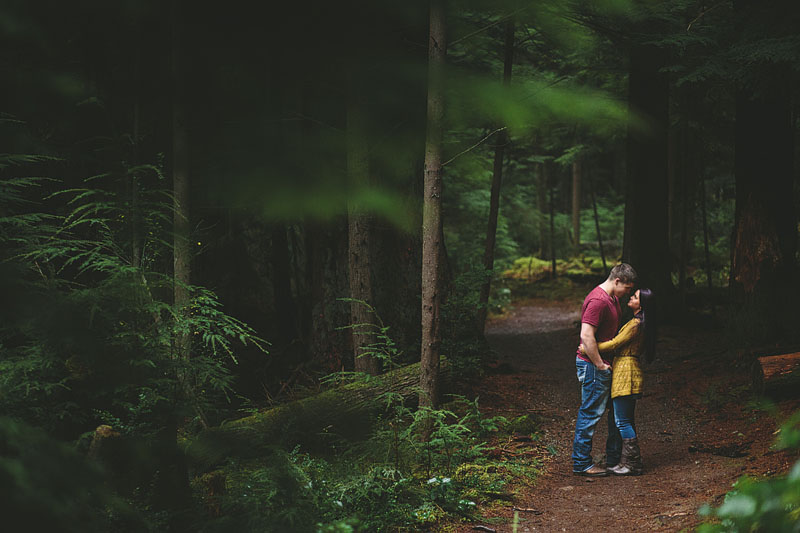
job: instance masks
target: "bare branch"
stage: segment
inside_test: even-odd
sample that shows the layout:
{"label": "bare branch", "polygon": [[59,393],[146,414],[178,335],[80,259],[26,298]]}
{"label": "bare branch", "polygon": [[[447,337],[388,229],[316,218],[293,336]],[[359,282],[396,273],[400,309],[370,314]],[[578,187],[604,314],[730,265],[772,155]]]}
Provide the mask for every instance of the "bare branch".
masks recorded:
{"label": "bare branch", "polygon": [[471,151],[479,146],[492,136],[497,133],[507,130],[507,127],[504,126],[495,130],[491,132],[476,143],[470,147],[456,155],[442,164],[443,167],[459,157]]}

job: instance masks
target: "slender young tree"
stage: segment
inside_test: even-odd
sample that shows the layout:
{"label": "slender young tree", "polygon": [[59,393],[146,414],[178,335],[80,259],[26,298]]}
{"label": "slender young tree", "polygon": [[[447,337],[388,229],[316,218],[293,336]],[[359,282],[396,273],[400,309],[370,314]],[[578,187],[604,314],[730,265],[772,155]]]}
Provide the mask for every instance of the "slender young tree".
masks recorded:
{"label": "slender young tree", "polygon": [[[504,155],[506,146],[509,141],[507,130],[502,130],[496,134],[496,144],[493,166],[493,176],[490,197],[490,207],[484,255],[484,268],[487,273],[487,278],[482,285],[479,297],[477,324],[478,331],[484,332],[489,297],[491,286],[491,271],[493,270],[495,251],[497,227]],[[514,19],[509,19],[505,25],[504,54],[504,65],[503,82],[507,87],[511,81],[514,51]]]}
{"label": "slender young tree", "polygon": [[572,163],[572,212],[573,246],[573,254],[577,256],[580,252],[580,219],[582,166],[580,158]]}
{"label": "slender young tree", "polygon": [[593,212],[593,215],[597,237],[598,246],[603,266],[603,270],[604,272],[608,270],[607,266],[599,220],[595,190],[594,180],[590,179],[589,181]]}
{"label": "slender young tree", "polygon": [[543,162],[536,165],[536,199],[537,215],[536,224],[538,231],[538,239],[539,245],[538,254],[539,258],[544,258],[548,248],[549,236],[547,213],[549,213],[549,209],[547,196],[548,192],[548,179],[547,163]]}
{"label": "slender young tree", "polygon": [[[191,255],[190,234],[190,207],[189,148],[185,93],[185,68],[184,64],[185,30],[176,12],[173,25],[172,62],[173,89],[172,100],[172,165],[174,206],[173,211],[173,223],[174,239],[173,246],[174,304],[179,313],[186,312],[190,298],[188,287],[191,281],[190,259]],[[188,333],[179,333],[175,340],[175,350],[178,357],[189,358],[190,338]],[[176,10],[181,1],[175,0]]]}
{"label": "slender young tree", "polygon": [[423,406],[436,407],[439,400],[440,322],[440,311],[442,296],[441,276],[442,246],[441,239],[443,234],[441,213],[442,189],[442,147],[444,124],[444,71],[446,55],[446,27],[444,6],[442,0],[431,0],[429,28],[428,59],[427,126],[424,169],[422,239],[422,310],[420,390],[419,404]]}
{"label": "slender young tree", "polygon": [[287,226],[283,223],[277,223],[272,227],[271,240],[271,250],[270,259],[272,267],[272,284],[275,303],[277,325],[280,329],[280,333],[285,340],[289,342],[300,337],[296,321],[296,308],[291,289],[291,275],[292,269],[289,254],[289,245],[287,235]]}
{"label": "slender young tree", "polygon": [[[348,202],[348,275],[351,298],[369,303],[373,301],[370,259],[371,239],[370,218],[350,195]],[[363,104],[351,74],[351,81],[347,109],[346,139],[348,183],[353,193],[358,194],[358,189],[368,185],[370,166]],[[351,329],[355,370],[375,375],[379,372],[378,363],[372,356],[364,355],[364,347],[372,343],[373,339],[363,332],[363,327]],[[350,322],[355,325],[371,323],[372,318],[367,307],[357,301],[350,302]]]}
{"label": "slender young tree", "polygon": [[[173,304],[178,315],[184,315],[189,312],[190,295],[189,286],[191,282],[190,205],[189,147],[186,102],[186,34],[182,16],[182,1],[174,0],[172,8],[173,27],[171,60],[172,88],[172,163],[173,185]],[[188,507],[190,499],[188,480],[188,471],[184,454],[177,446],[178,413],[171,413],[157,440],[158,460],[162,463],[161,474],[154,486],[154,499],[156,506],[166,509],[180,509]],[[191,337],[188,331],[178,328],[174,340],[174,357],[186,360],[190,357]],[[180,372],[177,377],[180,388],[179,395],[188,397],[191,393],[186,374]],[[176,513],[171,520],[171,528],[183,527],[182,521]],[[200,416],[202,423],[208,426],[204,416]]]}
{"label": "slender young tree", "polygon": [[549,237],[551,268],[551,278],[555,279],[557,276],[557,264],[555,242],[555,217],[554,194],[554,188],[551,182],[551,166],[548,162],[544,162],[544,180],[547,185],[549,205]]}

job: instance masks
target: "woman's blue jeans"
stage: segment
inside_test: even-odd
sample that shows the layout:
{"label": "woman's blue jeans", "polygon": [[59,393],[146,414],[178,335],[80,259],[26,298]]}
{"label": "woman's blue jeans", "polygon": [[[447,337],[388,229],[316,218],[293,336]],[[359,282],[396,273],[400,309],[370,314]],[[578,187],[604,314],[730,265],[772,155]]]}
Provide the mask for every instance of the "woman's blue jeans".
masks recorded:
{"label": "woman's blue jeans", "polygon": [[577,473],[585,471],[594,464],[591,455],[593,435],[597,424],[608,406],[609,410],[608,419],[608,437],[606,443],[606,466],[616,465],[620,460],[622,444],[621,437],[616,425],[613,409],[613,403],[609,402],[612,370],[598,371],[594,364],[576,357],[576,367],[578,379],[581,383],[581,404],[577,416],[572,455],[573,471]]}
{"label": "woman's blue jeans", "polygon": [[631,439],[636,438],[635,422],[634,417],[637,395],[629,395],[612,398],[615,422],[623,439]]}

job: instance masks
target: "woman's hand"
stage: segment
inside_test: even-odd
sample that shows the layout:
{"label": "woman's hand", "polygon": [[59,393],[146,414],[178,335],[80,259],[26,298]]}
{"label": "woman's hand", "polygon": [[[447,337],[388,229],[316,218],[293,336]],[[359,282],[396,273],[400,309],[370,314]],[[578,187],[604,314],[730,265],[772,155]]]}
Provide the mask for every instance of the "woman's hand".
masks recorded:
{"label": "woman's hand", "polygon": [[585,346],[582,342],[579,347],[581,354],[586,354]]}

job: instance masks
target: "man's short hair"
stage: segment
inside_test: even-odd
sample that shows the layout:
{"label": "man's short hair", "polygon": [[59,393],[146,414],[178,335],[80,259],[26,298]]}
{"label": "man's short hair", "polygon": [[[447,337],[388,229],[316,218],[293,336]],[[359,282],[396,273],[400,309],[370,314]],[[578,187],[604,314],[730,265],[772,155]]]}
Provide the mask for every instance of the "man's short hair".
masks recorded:
{"label": "man's short hair", "polygon": [[638,280],[638,275],[631,265],[624,263],[620,263],[612,268],[608,277],[608,280],[614,280],[618,278],[621,282],[635,284]]}

